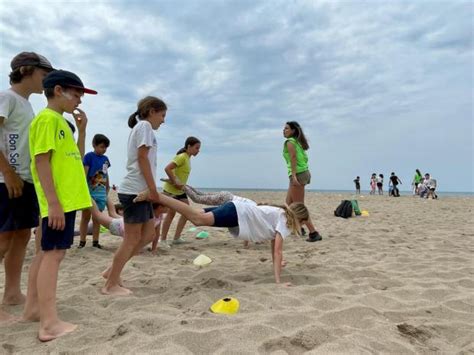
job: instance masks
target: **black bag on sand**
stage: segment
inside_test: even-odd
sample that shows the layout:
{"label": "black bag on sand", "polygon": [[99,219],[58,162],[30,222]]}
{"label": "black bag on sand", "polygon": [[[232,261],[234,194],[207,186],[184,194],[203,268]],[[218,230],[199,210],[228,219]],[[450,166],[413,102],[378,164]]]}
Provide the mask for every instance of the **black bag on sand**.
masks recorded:
{"label": "black bag on sand", "polygon": [[352,209],[352,204],[350,200],[342,200],[340,204],[336,209],[334,212],[334,215],[338,217],[347,218],[348,218],[352,216],[353,207]]}

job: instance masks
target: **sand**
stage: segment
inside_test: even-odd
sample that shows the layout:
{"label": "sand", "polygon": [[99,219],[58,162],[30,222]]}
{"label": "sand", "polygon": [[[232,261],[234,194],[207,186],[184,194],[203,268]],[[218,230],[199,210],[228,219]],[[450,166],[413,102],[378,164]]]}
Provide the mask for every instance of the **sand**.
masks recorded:
{"label": "sand", "polygon": [[[283,354],[320,353],[465,354],[474,352],[474,324],[473,197],[443,197],[436,201],[403,196],[397,199],[386,196],[366,196],[358,198],[361,208],[370,211],[370,216],[345,219],[333,217],[333,211],[340,200],[353,197],[349,195],[308,193],[307,202],[317,226],[324,238],[322,242],[308,243],[298,236],[285,242],[284,254],[288,264],[281,279],[294,283],[294,287],[286,288],[274,284],[269,245],[252,245],[247,251],[223,229],[200,228],[185,235],[190,243],[174,247],[171,251],[154,256],[145,253],[132,259],[123,273],[125,284],[135,292],[131,297],[108,297],[100,294],[99,289],[104,283],[99,274],[109,265],[121,238],[105,235],[100,238],[105,250],[92,249],[90,238],[86,249],[70,249],[61,267],[58,291],[58,307],[61,318],[80,325],[76,332],[49,343],[40,343],[36,338],[38,323],[20,323],[0,328],[0,353],[84,353],[245,354],[266,353]],[[240,313],[230,316],[210,313],[209,308],[216,300],[230,295],[240,301]],[[282,201],[285,194],[277,192],[243,192],[243,196],[275,203]],[[192,260],[201,253],[214,259],[210,265],[200,268],[193,265]],[[25,264],[23,280],[24,285],[34,248],[31,240]],[[210,231],[210,238],[199,241],[193,237],[200,230]],[[22,306],[4,307],[13,314],[21,315]],[[3,266],[0,270],[0,284],[4,284]]]}

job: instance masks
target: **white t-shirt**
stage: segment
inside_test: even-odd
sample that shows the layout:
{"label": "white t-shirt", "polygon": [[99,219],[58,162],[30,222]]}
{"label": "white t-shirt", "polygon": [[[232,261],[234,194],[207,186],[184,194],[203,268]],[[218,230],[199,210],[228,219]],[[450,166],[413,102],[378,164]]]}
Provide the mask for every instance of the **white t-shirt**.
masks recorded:
{"label": "white t-shirt", "polygon": [[234,201],[237,213],[239,226],[234,228],[229,228],[230,233],[235,237],[239,239],[246,240],[254,242],[258,242],[275,239],[276,232],[280,233],[283,239],[284,239],[291,234],[291,232],[286,225],[287,221],[284,210],[280,208],[271,206],[259,206],[245,202]]}
{"label": "white t-shirt", "polygon": [[156,182],[157,154],[157,141],[150,123],[145,120],[140,120],[131,131],[128,141],[128,145],[127,152],[128,156],[127,163],[127,173],[119,189],[120,193],[127,194],[137,194],[147,189],[147,185],[138,163],[138,148],[142,146],[150,147],[148,155],[153,176]]}
{"label": "white t-shirt", "polygon": [[[3,124],[0,125],[0,151],[5,157],[9,163],[20,177],[24,180],[31,183],[33,182],[30,167],[29,138],[29,127],[35,115],[32,107],[29,101],[25,98],[19,95],[9,88],[8,90],[0,92],[0,117],[4,118]],[[0,173],[0,183],[4,182],[3,174]]]}
{"label": "white t-shirt", "polygon": [[254,201],[250,199],[243,197],[234,195],[232,201],[233,202],[239,202],[251,204],[256,205],[258,204]]}

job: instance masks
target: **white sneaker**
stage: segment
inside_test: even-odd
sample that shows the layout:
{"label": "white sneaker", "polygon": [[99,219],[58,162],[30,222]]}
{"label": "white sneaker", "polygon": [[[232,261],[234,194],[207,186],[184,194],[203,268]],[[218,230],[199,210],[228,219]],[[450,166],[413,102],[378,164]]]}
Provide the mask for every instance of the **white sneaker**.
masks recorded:
{"label": "white sneaker", "polygon": [[169,244],[167,240],[159,240],[158,245],[160,246],[158,247],[165,250],[167,249],[171,249],[171,245]]}

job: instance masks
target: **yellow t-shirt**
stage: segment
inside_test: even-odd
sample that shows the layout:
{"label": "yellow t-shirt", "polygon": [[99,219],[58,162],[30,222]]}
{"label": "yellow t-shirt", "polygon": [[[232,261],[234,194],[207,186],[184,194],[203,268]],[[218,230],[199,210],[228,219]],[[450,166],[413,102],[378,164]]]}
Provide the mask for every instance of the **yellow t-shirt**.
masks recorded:
{"label": "yellow t-shirt", "polygon": [[60,203],[65,213],[86,208],[91,207],[91,201],[81,157],[79,150],[74,139],[73,133],[63,116],[53,110],[46,108],[39,113],[34,119],[30,127],[29,138],[29,143],[31,159],[31,170],[40,208],[41,216],[43,218],[48,216],[48,203],[39,180],[38,173],[35,162],[35,156],[41,154],[51,151],[50,166],[55,189]]}
{"label": "yellow t-shirt", "polygon": [[[175,175],[182,184],[186,184],[191,170],[190,156],[185,152],[175,156],[172,162],[174,162],[177,166],[173,171]],[[163,190],[171,194],[176,196],[180,195],[184,193],[184,191],[177,188],[171,184],[166,181],[163,186]]]}

